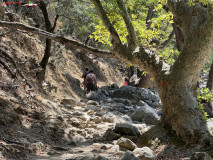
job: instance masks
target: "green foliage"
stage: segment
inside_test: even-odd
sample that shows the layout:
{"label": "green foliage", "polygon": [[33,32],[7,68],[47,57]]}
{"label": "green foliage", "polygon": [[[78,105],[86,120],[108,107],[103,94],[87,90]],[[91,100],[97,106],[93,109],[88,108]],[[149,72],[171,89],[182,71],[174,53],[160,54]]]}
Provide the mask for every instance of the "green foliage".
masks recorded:
{"label": "green foliage", "polygon": [[130,68],[132,65],[133,64],[126,64],[126,69]]}
{"label": "green foliage", "polygon": [[142,77],[144,75],[146,78],[147,73],[148,72],[144,71],[142,73]]}
{"label": "green foliage", "polygon": [[204,107],[202,103],[200,102],[203,100],[207,100],[205,101],[210,102],[212,100],[213,96],[211,92],[208,88],[203,88],[205,89],[198,88],[197,91],[197,96],[198,104],[197,109],[199,109],[203,114],[203,119],[207,120],[208,119],[208,115],[206,111],[205,113],[203,106]]}
{"label": "green foliage", "polygon": [[[168,39],[168,37],[172,31],[173,27],[169,24],[173,23],[173,16],[171,12],[167,12],[163,9],[163,5],[167,2],[164,0],[151,0],[147,1],[143,0],[124,0],[125,3],[132,20],[135,31],[138,38],[138,43],[142,44],[146,48],[150,48],[154,51],[158,53],[159,57],[161,57],[165,59],[167,63],[173,64],[176,58],[179,54],[175,44],[175,40],[172,41],[172,45],[169,45],[163,49],[159,50],[159,45]],[[123,43],[127,43],[128,32],[125,24],[117,5],[115,0],[109,1],[102,1],[102,4],[111,22],[114,26],[118,33]],[[111,46],[111,38],[109,33],[103,24],[100,18],[94,17],[98,24],[95,26],[95,30],[90,37],[95,39],[97,41]],[[146,23],[147,14],[149,9],[154,4],[154,17],[150,20],[151,24],[151,29],[148,29]],[[158,41],[159,44],[153,43],[153,40]]]}

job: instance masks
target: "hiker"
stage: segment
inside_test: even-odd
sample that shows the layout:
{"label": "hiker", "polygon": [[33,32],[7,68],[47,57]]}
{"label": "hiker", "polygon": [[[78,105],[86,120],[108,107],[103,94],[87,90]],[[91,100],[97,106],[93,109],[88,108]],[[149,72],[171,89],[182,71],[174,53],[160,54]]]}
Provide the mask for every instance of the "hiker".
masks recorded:
{"label": "hiker", "polygon": [[90,71],[89,72],[86,76],[85,83],[85,85],[87,89],[87,95],[90,91],[94,91],[97,90],[97,82],[96,77],[92,70]]}
{"label": "hiker", "polygon": [[86,88],[85,81],[86,77],[89,72],[89,71],[87,67],[84,73],[83,72],[82,78],[84,78],[83,84],[84,86],[84,93],[86,93]]}
{"label": "hiker", "polygon": [[129,83],[129,78],[126,76],[124,80],[124,85],[128,85]]}

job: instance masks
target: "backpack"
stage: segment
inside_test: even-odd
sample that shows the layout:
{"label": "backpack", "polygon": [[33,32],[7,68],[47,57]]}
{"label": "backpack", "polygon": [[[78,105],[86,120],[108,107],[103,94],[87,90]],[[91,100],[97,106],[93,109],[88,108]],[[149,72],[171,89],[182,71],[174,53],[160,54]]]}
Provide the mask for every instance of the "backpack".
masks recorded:
{"label": "backpack", "polygon": [[87,77],[87,82],[85,83],[90,84],[94,84],[94,78],[95,80],[94,74],[87,74],[86,78],[87,76],[88,78]]}

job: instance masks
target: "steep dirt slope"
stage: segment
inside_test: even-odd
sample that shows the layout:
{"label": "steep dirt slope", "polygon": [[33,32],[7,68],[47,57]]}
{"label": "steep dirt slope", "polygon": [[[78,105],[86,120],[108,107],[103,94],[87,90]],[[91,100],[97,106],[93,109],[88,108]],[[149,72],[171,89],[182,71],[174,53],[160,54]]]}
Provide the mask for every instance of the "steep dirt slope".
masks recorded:
{"label": "steep dirt slope", "polygon": [[[57,142],[57,139],[61,132],[60,128],[55,129],[54,126],[45,128],[46,118],[50,120],[58,117],[62,113],[59,107],[62,99],[67,98],[73,98],[77,101],[83,97],[83,88],[81,76],[86,66],[97,74],[98,86],[111,85],[109,84],[116,83],[122,86],[122,76],[116,68],[121,62],[115,59],[103,59],[95,57],[80,52],[75,49],[69,50],[63,46],[58,44],[54,44],[52,55],[47,68],[45,82],[43,85],[39,84],[36,74],[40,69],[37,64],[42,58],[44,51],[44,40],[40,39],[36,36],[26,33],[13,30],[4,29],[3,32],[8,32],[7,36],[0,36],[0,48],[3,49],[8,56],[4,56],[1,52],[0,60],[10,68],[11,72],[17,73],[15,80],[4,66],[0,65],[0,159],[12,158],[13,159],[30,159],[32,154],[36,153],[36,147],[29,145],[41,141],[46,145],[51,145]],[[18,74],[17,70],[24,75],[25,79]],[[10,57],[13,59],[17,66],[18,67],[14,67],[13,62]]]}

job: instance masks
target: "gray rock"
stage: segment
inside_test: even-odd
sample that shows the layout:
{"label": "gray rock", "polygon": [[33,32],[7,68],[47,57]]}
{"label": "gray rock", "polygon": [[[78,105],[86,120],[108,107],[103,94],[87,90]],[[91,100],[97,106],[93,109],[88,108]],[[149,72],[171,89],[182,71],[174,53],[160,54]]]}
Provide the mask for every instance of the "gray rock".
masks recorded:
{"label": "gray rock", "polygon": [[212,158],[205,152],[197,152],[192,155],[190,160],[213,160],[213,158]]}
{"label": "gray rock", "polygon": [[106,99],[106,96],[100,91],[91,91],[90,93],[86,94],[86,98],[90,100],[93,100],[99,102],[102,100]]}
{"label": "gray rock", "polygon": [[133,121],[137,121],[147,123],[145,124],[150,124],[154,125],[157,124],[160,119],[160,118],[153,108],[152,108],[146,104],[144,106],[140,107],[138,107],[132,115],[131,117]]}
{"label": "gray rock", "polygon": [[116,118],[117,117],[113,114],[109,112],[108,113],[102,116],[102,121],[105,122],[113,123]]}
{"label": "gray rock", "polygon": [[119,134],[124,135],[134,136],[138,136],[141,135],[141,132],[134,126],[130,124],[126,123],[117,123],[115,126],[115,127],[114,131]]}
{"label": "gray rock", "polygon": [[140,160],[130,151],[129,151],[125,152],[125,153],[121,158],[121,160]]}
{"label": "gray rock", "polygon": [[155,153],[148,147],[144,147],[142,148],[136,148],[133,152],[136,157],[140,160],[154,160],[156,157]]}
{"label": "gray rock", "polygon": [[109,96],[109,92],[108,89],[105,89],[101,88],[101,92],[107,97]]}
{"label": "gray rock", "polygon": [[115,103],[115,101],[111,98],[106,98],[108,99],[104,99],[103,102],[104,103]]}
{"label": "gray rock", "polygon": [[117,103],[121,103],[128,106],[131,106],[131,101],[127,99],[121,98],[113,98],[113,100]]}
{"label": "gray rock", "polygon": [[110,160],[110,159],[103,156],[99,156],[95,159],[98,160]]}
{"label": "gray rock", "polygon": [[207,126],[210,133],[213,134],[213,118],[209,119],[207,121]]}
{"label": "gray rock", "polygon": [[136,92],[137,88],[138,87],[129,86],[125,85],[121,87],[120,90],[125,90],[133,93]]}
{"label": "gray rock", "polygon": [[66,105],[76,106],[77,103],[75,99],[70,98],[68,99],[63,99],[61,100],[61,104]]}
{"label": "gray rock", "polygon": [[29,149],[34,153],[42,152],[45,148],[45,145],[41,142],[35,142],[37,143],[33,143],[29,145]]}
{"label": "gray rock", "polygon": [[85,105],[85,109],[84,107],[85,111],[92,110],[98,112],[96,111],[101,111],[101,110],[100,106],[92,105],[87,105],[86,107]]}
{"label": "gray rock", "polygon": [[112,128],[110,128],[104,133],[103,138],[104,140],[109,141],[118,139],[122,136],[121,135],[114,132]]}
{"label": "gray rock", "polygon": [[119,86],[117,84],[113,84],[110,86],[111,87],[109,88],[114,90],[115,89],[119,89]]}
{"label": "gray rock", "polygon": [[95,106],[99,105],[99,103],[95,101],[91,100],[90,99],[87,103],[87,105],[97,105]]}
{"label": "gray rock", "polygon": [[117,144],[122,147],[126,148],[132,151],[136,148],[138,147],[132,142],[132,141],[127,138],[122,138],[118,139],[118,140]]}
{"label": "gray rock", "polygon": [[132,121],[131,117],[130,117],[127,115],[123,115],[122,118],[123,119],[127,122],[132,123]]}
{"label": "gray rock", "polygon": [[152,104],[154,102],[159,102],[160,100],[160,98],[148,89],[143,88],[139,88],[130,86],[122,86],[121,88],[117,89],[111,94],[109,95],[113,98],[121,98],[130,100],[133,104],[137,104],[137,102],[141,100],[144,101],[148,101],[148,103]]}
{"label": "gray rock", "polygon": [[94,119],[94,121],[96,124],[101,123],[101,118],[97,116],[95,116]]}

